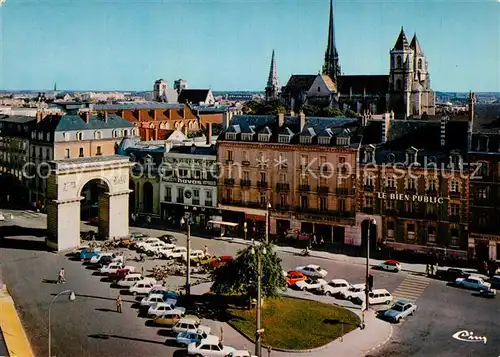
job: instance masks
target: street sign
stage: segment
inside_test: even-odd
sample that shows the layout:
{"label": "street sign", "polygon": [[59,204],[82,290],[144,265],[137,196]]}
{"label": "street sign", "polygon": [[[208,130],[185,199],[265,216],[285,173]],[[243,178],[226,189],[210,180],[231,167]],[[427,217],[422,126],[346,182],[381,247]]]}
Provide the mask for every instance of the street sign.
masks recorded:
{"label": "street sign", "polygon": [[259,329],[255,332],[258,334],[260,334],[264,333],[264,329],[262,328],[260,329]]}

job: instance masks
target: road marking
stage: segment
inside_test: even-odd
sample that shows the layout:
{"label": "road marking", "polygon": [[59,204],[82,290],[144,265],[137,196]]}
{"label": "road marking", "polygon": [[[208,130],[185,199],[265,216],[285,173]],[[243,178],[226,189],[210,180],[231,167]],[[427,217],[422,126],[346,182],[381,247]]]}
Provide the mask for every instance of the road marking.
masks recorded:
{"label": "road marking", "polygon": [[428,285],[431,284],[429,280],[421,277],[412,275],[408,275],[392,294],[395,299],[401,299],[408,300],[412,302],[416,302],[423,293]]}

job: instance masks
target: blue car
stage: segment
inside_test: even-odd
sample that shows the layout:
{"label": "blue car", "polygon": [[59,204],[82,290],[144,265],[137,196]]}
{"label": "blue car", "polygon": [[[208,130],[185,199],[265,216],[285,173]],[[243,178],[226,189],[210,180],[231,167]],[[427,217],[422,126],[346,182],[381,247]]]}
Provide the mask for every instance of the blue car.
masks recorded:
{"label": "blue car", "polygon": [[92,257],[97,256],[102,252],[91,250],[83,249],[81,253],[80,254],[80,259],[85,260],[90,260]]}
{"label": "blue car", "polygon": [[203,339],[207,338],[207,334],[206,333],[202,331],[197,331],[199,332],[179,332],[176,338],[177,345],[178,344],[184,346],[186,346],[193,342],[196,343],[202,340]]}

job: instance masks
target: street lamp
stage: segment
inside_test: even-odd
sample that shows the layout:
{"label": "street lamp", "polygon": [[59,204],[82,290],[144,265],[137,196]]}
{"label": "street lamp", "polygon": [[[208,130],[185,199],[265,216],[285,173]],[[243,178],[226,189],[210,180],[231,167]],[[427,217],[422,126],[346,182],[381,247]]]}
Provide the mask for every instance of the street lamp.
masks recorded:
{"label": "street lamp", "polygon": [[370,251],[370,247],[371,229],[372,225],[376,226],[376,220],[372,218],[368,220],[367,243],[366,265],[365,284],[365,291],[364,308],[362,311],[362,317],[361,328],[364,329],[365,327],[365,314],[369,307],[369,288],[370,282],[369,284],[370,278],[369,269]]}
{"label": "street lamp", "polygon": [[264,329],[261,328],[261,312],[262,278],[262,255],[266,255],[266,246],[256,245],[252,247],[251,251],[254,256],[257,252],[257,271],[258,275],[257,284],[257,295],[256,318],[256,323],[255,346],[255,356],[261,357],[261,339]]}
{"label": "street lamp", "polygon": [[191,237],[190,224],[189,219],[184,220],[184,217],[182,217],[180,222],[182,226],[183,225],[186,224],[187,231],[186,258],[186,266],[187,264],[186,273],[186,277],[185,290],[186,296],[190,296],[190,241]]}
{"label": "street lamp", "polygon": [[266,208],[266,219],[265,234],[266,244],[270,243],[269,242],[269,238],[270,220],[270,213],[269,211],[271,207],[272,207],[270,202],[268,202]]}
{"label": "street lamp", "polygon": [[52,357],[51,348],[51,309],[54,302],[60,295],[69,294],[69,298],[68,296],[69,301],[74,301],[76,298],[75,293],[71,290],[67,290],[59,292],[55,297],[54,297],[50,303],[49,307],[48,324],[48,347],[49,357]]}

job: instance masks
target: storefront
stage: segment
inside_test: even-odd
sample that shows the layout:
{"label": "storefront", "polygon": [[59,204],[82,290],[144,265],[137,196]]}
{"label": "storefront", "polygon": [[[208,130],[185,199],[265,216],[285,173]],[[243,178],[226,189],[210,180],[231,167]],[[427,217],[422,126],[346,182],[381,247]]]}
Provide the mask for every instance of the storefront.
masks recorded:
{"label": "storefront", "polygon": [[473,257],[479,260],[491,260],[500,261],[500,237],[495,235],[490,235],[475,233],[470,233],[468,238],[469,244],[469,248]]}

